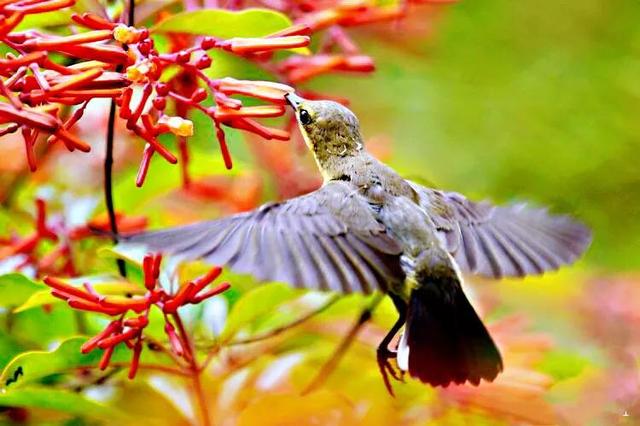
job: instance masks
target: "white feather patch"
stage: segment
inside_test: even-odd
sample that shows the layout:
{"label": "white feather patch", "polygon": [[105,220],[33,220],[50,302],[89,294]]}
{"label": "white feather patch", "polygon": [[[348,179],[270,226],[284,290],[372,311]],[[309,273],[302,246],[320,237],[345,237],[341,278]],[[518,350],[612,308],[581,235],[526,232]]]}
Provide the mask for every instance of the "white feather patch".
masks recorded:
{"label": "white feather patch", "polygon": [[407,343],[407,334],[406,329],[401,336],[398,346],[397,353],[397,363],[398,367],[403,371],[408,371],[409,353],[410,349]]}

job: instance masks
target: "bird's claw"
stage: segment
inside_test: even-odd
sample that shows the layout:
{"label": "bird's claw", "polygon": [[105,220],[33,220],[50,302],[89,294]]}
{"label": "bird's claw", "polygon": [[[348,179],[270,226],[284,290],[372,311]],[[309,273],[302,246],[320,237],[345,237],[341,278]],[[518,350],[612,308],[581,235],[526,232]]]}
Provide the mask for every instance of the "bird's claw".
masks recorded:
{"label": "bird's claw", "polygon": [[391,396],[395,396],[389,377],[390,375],[394,380],[404,382],[404,372],[394,367],[390,360],[396,358],[398,354],[394,351],[391,351],[386,348],[379,348],[377,352],[377,362],[387,390]]}

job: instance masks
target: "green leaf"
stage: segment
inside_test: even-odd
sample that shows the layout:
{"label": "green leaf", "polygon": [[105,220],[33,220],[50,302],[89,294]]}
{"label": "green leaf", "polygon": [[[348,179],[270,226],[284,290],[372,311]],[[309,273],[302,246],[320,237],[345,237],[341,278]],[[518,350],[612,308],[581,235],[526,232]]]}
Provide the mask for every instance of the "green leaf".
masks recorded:
{"label": "green leaf", "polygon": [[211,36],[220,38],[245,37],[261,37],[282,30],[292,25],[291,20],[285,15],[275,11],[259,9],[250,9],[238,12],[219,9],[202,9],[193,11],[184,12],[173,15],[151,29],[156,32],[176,32]]}
{"label": "green leaf", "polygon": [[221,336],[223,341],[232,336],[243,327],[251,325],[260,317],[267,314],[277,308],[280,304],[297,296],[299,293],[287,285],[280,283],[271,283],[256,288],[248,292],[235,303],[229,315],[224,329]]}
{"label": "green leaf", "polygon": [[58,10],[44,13],[27,15],[20,24],[16,27],[16,31],[32,30],[36,28],[42,28],[60,26],[66,30],[69,26],[71,15],[72,14],[71,10]]}
{"label": "green leaf", "polygon": [[10,307],[19,305],[23,303],[35,293],[43,289],[44,285],[40,285],[23,275],[16,273],[10,273],[12,274],[0,275],[0,307]]}
{"label": "green leaf", "polygon": [[51,388],[37,387],[29,387],[5,393],[0,393],[0,407],[21,407],[47,409],[84,417],[89,417],[116,420],[125,418],[125,414],[116,409],[89,399],[77,393],[65,390]]}
{"label": "green leaf", "polygon": [[274,77],[254,63],[242,57],[226,52],[218,50],[213,50],[207,53],[212,59],[215,65],[204,70],[205,74],[211,78],[222,78],[230,75],[237,79],[258,80],[274,80]]}
{"label": "green leaf", "polygon": [[61,304],[50,306],[50,309],[32,309],[15,314],[12,314],[10,332],[18,341],[30,348],[44,348],[51,344],[68,338],[77,335],[78,329],[76,313],[71,309]]}
{"label": "green leaf", "polygon": [[[8,363],[0,376],[0,389],[8,392],[53,374],[62,373],[74,368],[92,366],[98,363],[102,355],[102,351],[97,350],[87,354],[81,354],[80,347],[88,339],[84,337],[74,337],[65,341],[56,349],[52,351],[30,351],[19,354]],[[119,361],[126,360],[130,356],[125,349],[118,346],[112,357],[112,361]]]}
{"label": "green leaf", "polygon": [[45,305],[61,302],[63,301],[54,297],[50,294],[50,290],[46,289],[44,290],[40,290],[34,293],[23,303],[13,310],[14,313],[19,313],[35,307],[39,307]]}
{"label": "green leaf", "polygon": [[19,343],[13,336],[9,335],[2,331],[0,331],[0,369],[4,367],[12,358],[25,349],[19,344]]}
{"label": "green leaf", "polygon": [[[6,366],[0,375],[0,392],[4,391],[8,393],[14,390],[56,374],[66,373],[71,370],[83,367],[93,367],[97,365],[102,357],[103,351],[98,349],[86,354],[81,354],[81,345],[89,339],[80,335],[63,341],[57,348],[51,351],[28,351],[15,356]],[[172,361],[161,353],[143,349],[140,362],[158,365]],[[117,345],[111,358],[111,363],[127,363],[131,360],[132,352],[123,344]]]}

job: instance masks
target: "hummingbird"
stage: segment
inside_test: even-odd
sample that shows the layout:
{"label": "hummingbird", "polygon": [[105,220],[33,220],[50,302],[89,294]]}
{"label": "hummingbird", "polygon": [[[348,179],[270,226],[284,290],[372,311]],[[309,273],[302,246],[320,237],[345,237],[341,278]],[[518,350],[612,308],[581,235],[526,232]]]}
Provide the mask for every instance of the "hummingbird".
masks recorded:
{"label": "hummingbird", "polygon": [[[280,281],[298,288],[329,292],[369,294],[378,291],[388,294],[397,310],[399,317],[377,348],[377,361],[387,389],[392,393],[389,376],[396,378],[405,373],[432,386],[493,381],[503,369],[503,361],[498,348],[464,292],[463,274],[497,278],[541,274],[575,262],[590,244],[591,234],[586,226],[566,216],[552,215],[545,210],[521,204],[499,207],[486,202],[472,202],[460,194],[426,187],[406,179],[367,152],[357,117],[343,105],[330,101],[305,99],[292,92],[284,96],[294,111],[299,129],[323,177],[323,185],[314,192],[281,202],[270,202],[252,211],[180,227],[129,236],[125,241],[186,259],[200,259],[216,265],[226,265],[233,271],[250,274],[263,282]],[[402,333],[394,350],[388,347],[402,328]]]}

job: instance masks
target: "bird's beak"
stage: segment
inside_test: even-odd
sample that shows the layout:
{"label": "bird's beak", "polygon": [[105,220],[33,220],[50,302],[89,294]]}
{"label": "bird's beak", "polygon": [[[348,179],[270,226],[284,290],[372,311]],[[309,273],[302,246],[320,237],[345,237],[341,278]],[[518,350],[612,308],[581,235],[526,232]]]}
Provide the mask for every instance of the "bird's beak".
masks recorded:
{"label": "bird's beak", "polygon": [[297,110],[301,104],[306,100],[292,92],[291,92],[284,95],[285,100],[291,105],[294,110]]}

